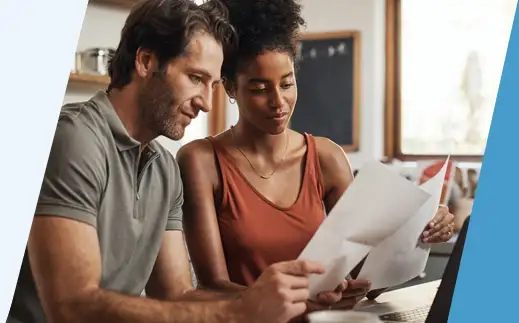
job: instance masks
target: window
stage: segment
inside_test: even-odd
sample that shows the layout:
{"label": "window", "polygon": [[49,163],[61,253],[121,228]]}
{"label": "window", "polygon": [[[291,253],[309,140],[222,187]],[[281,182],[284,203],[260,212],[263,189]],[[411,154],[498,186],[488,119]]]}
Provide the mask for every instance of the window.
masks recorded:
{"label": "window", "polygon": [[494,108],[517,0],[387,0],[387,22],[386,129],[386,155],[404,160],[425,157],[451,155],[467,159],[478,159],[483,155]]}

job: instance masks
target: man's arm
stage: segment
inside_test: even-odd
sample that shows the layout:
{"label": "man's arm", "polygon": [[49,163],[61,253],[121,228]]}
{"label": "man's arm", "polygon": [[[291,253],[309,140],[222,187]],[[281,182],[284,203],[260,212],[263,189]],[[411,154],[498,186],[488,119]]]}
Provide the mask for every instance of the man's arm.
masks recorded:
{"label": "man's arm", "polygon": [[167,302],[123,295],[100,288],[101,268],[100,254],[96,230],[92,226],[72,220],[59,217],[47,216],[36,217],[33,223],[29,240],[29,257],[39,295],[49,322],[54,323],[68,322],[81,323],[115,323],[120,322],[137,323],[205,322],[224,322],[233,321],[234,304],[230,302]]}
{"label": "man's arm", "polygon": [[222,293],[214,291],[195,289],[192,284],[192,279],[189,262],[182,231],[176,230],[171,230],[166,232],[153,271],[146,287],[146,295],[149,297],[162,300],[183,300],[190,301],[219,300],[235,298],[240,295],[237,293]]}
{"label": "man's arm", "polygon": [[320,265],[303,261],[294,261],[274,264],[263,273],[254,285],[243,294],[243,298],[228,301],[194,302],[183,301],[171,302],[128,296],[100,288],[101,268],[100,254],[96,230],[92,226],[74,220],[51,216],[41,216],[34,219],[29,240],[29,257],[38,292],[49,323],[150,323],[208,323],[239,323],[285,322],[303,313],[306,308],[304,301],[309,297],[308,277],[313,274],[323,274],[323,269]]}

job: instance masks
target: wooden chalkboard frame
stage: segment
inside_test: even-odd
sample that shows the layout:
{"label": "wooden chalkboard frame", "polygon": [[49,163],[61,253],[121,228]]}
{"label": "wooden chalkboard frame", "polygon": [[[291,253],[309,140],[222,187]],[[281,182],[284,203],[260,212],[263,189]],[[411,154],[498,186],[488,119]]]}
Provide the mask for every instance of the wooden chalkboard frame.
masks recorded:
{"label": "wooden chalkboard frame", "polygon": [[348,145],[341,145],[341,146],[345,152],[358,152],[360,147],[359,142],[360,105],[361,83],[361,38],[360,31],[356,30],[346,30],[342,31],[309,33],[302,34],[299,39],[302,41],[309,40],[324,40],[328,39],[353,38],[353,83],[352,114],[353,112],[352,121],[352,144]]}

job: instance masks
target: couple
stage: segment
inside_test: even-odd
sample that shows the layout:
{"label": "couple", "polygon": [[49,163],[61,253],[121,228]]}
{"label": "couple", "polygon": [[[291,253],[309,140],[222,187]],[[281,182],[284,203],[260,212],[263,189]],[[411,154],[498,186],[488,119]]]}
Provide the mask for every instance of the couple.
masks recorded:
{"label": "couple", "polygon": [[[324,273],[321,264],[294,260],[352,180],[349,164],[344,152],[329,140],[296,133],[286,128],[297,99],[294,73],[294,42],[303,23],[299,6],[292,0],[212,0],[200,6],[189,0],[143,0],[133,8],[122,31],[120,43],[109,67],[111,83],[107,91],[98,93],[90,101],[66,105],[62,108],[9,316],[7,323],[230,322],[285,322],[300,318],[308,311],[330,307],[349,308],[369,291],[369,281],[344,280],[336,290],[323,293],[316,302],[308,302],[308,275]],[[178,162],[154,139],[161,135],[176,141],[183,137],[185,128],[198,113],[210,111],[212,90],[222,76],[228,94],[239,105],[240,117],[236,126],[214,138],[196,141],[183,147],[178,155]],[[451,237],[452,214],[441,207],[422,237],[427,242],[443,241]],[[183,229],[193,262],[203,288],[193,289]],[[382,291],[371,291],[371,298]]]}

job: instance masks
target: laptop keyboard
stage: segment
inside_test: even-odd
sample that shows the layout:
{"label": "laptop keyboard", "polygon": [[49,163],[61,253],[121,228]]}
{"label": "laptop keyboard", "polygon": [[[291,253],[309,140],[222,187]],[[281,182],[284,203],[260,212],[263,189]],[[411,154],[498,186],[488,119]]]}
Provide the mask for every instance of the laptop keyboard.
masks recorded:
{"label": "laptop keyboard", "polygon": [[411,322],[423,320],[424,322],[427,317],[428,313],[430,309],[430,306],[424,306],[409,311],[397,312],[381,315],[380,319],[384,321],[401,322]]}

